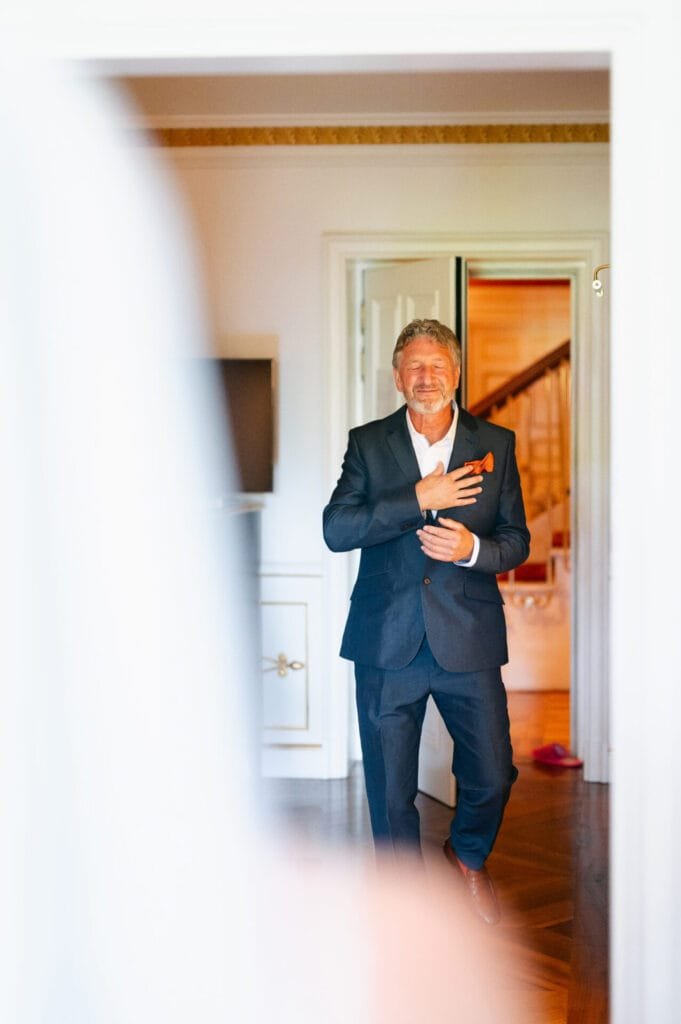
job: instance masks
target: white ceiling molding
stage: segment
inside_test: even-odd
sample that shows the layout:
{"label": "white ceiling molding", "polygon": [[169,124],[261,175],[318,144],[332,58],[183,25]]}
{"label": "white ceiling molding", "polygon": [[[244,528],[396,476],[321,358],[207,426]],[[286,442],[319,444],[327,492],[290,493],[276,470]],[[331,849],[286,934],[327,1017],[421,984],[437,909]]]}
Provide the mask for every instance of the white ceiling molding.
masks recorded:
{"label": "white ceiling molding", "polygon": [[132,122],[135,127],[156,129],[173,128],[289,127],[328,126],[395,126],[519,124],[596,124],[609,123],[610,114],[609,110],[563,111],[485,111],[422,113],[380,113],[364,114],[355,112],[346,114],[246,114],[175,114],[136,116]]}
{"label": "white ceiling molding", "polygon": [[[260,55],[212,57],[206,55],[177,57],[165,56],[149,57],[144,54],[140,38],[135,41],[140,52],[137,56],[102,55],[99,59],[84,59],[83,66],[98,75],[148,76],[204,75],[332,74],[390,72],[423,72],[426,59],[426,69],[433,72],[528,71],[577,71],[610,70],[610,55],[607,51],[509,53],[428,53],[427,57],[410,53],[365,54],[351,53],[328,55],[306,54],[298,56]],[[159,41],[155,40],[156,48],[160,50]],[[69,52],[69,57],[81,54]]]}

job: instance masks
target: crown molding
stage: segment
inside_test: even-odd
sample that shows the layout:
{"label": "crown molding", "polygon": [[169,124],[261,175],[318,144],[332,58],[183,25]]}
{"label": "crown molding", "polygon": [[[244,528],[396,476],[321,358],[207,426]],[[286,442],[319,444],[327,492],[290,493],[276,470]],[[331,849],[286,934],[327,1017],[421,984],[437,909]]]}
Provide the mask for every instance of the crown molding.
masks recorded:
{"label": "crown molding", "polygon": [[154,129],[200,129],[308,127],[374,127],[478,125],[482,123],[500,125],[599,124],[609,123],[610,113],[606,110],[556,111],[497,111],[390,113],[359,113],[239,114],[171,114],[136,116],[133,121],[134,127]]}
{"label": "crown molding", "polygon": [[162,128],[146,131],[147,141],[165,148],[295,146],[331,146],[430,145],[586,143],[607,143],[609,139],[609,126],[603,123],[577,124],[514,124],[387,125],[299,126],[173,128]]}

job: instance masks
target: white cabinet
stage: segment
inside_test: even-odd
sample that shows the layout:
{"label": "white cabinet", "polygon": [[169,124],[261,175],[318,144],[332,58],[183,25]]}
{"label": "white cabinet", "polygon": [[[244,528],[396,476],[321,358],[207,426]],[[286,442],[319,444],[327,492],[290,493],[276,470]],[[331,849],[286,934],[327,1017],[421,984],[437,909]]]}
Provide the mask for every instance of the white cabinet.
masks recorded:
{"label": "white cabinet", "polygon": [[262,665],[262,716],[263,738],[262,772],[265,776],[284,777],[325,777],[327,773],[324,724],[325,695],[322,683],[324,648],[324,633],[322,621],[323,581],[321,575],[263,574],[260,578]]}

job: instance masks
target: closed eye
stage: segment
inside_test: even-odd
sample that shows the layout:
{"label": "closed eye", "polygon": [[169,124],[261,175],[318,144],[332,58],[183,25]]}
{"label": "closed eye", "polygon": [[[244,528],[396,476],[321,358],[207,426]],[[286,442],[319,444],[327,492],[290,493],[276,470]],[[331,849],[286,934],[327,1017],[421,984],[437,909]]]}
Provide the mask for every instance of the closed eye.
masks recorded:
{"label": "closed eye", "polygon": [[[416,363],[409,363],[406,365],[406,369],[412,371],[418,370],[426,368],[424,364]],[[446,364],[442,363],[435,363],[430,365],[430,368],[436,370],[442,370],[446,368]]]}

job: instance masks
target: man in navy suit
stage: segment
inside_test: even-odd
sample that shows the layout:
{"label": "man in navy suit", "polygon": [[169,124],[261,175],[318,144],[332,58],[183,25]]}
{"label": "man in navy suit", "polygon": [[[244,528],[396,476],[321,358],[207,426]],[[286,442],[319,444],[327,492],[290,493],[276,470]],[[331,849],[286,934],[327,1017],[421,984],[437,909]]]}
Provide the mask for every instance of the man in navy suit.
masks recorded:
{"label": "man in navy suit", "polygon": [[461,375],[461,348],[452,330],[435,320],[414,320],[399,333],[393,356],[394,381],[407,402],[396,413],[351,430],[340,479],[324,512],[324,537],[331,551],[362,550],[340,655],[354,661],[359,724],[371,824],[376,847],[420,852],[419,814],[415,806],[420,735],[428,696],[432,696],[454,741],[453,771],[458,785],[458,805],[443,852],[459,872],[480,916],[490,925],[499,919],[498,904],[485,862],[493,846],[517,770],[513,767],[506,697],[499,667],[508,660],[503,602],[495,575],[519,566],[529,555],[529,541],[512,432],[471,416],[453,400]]}

